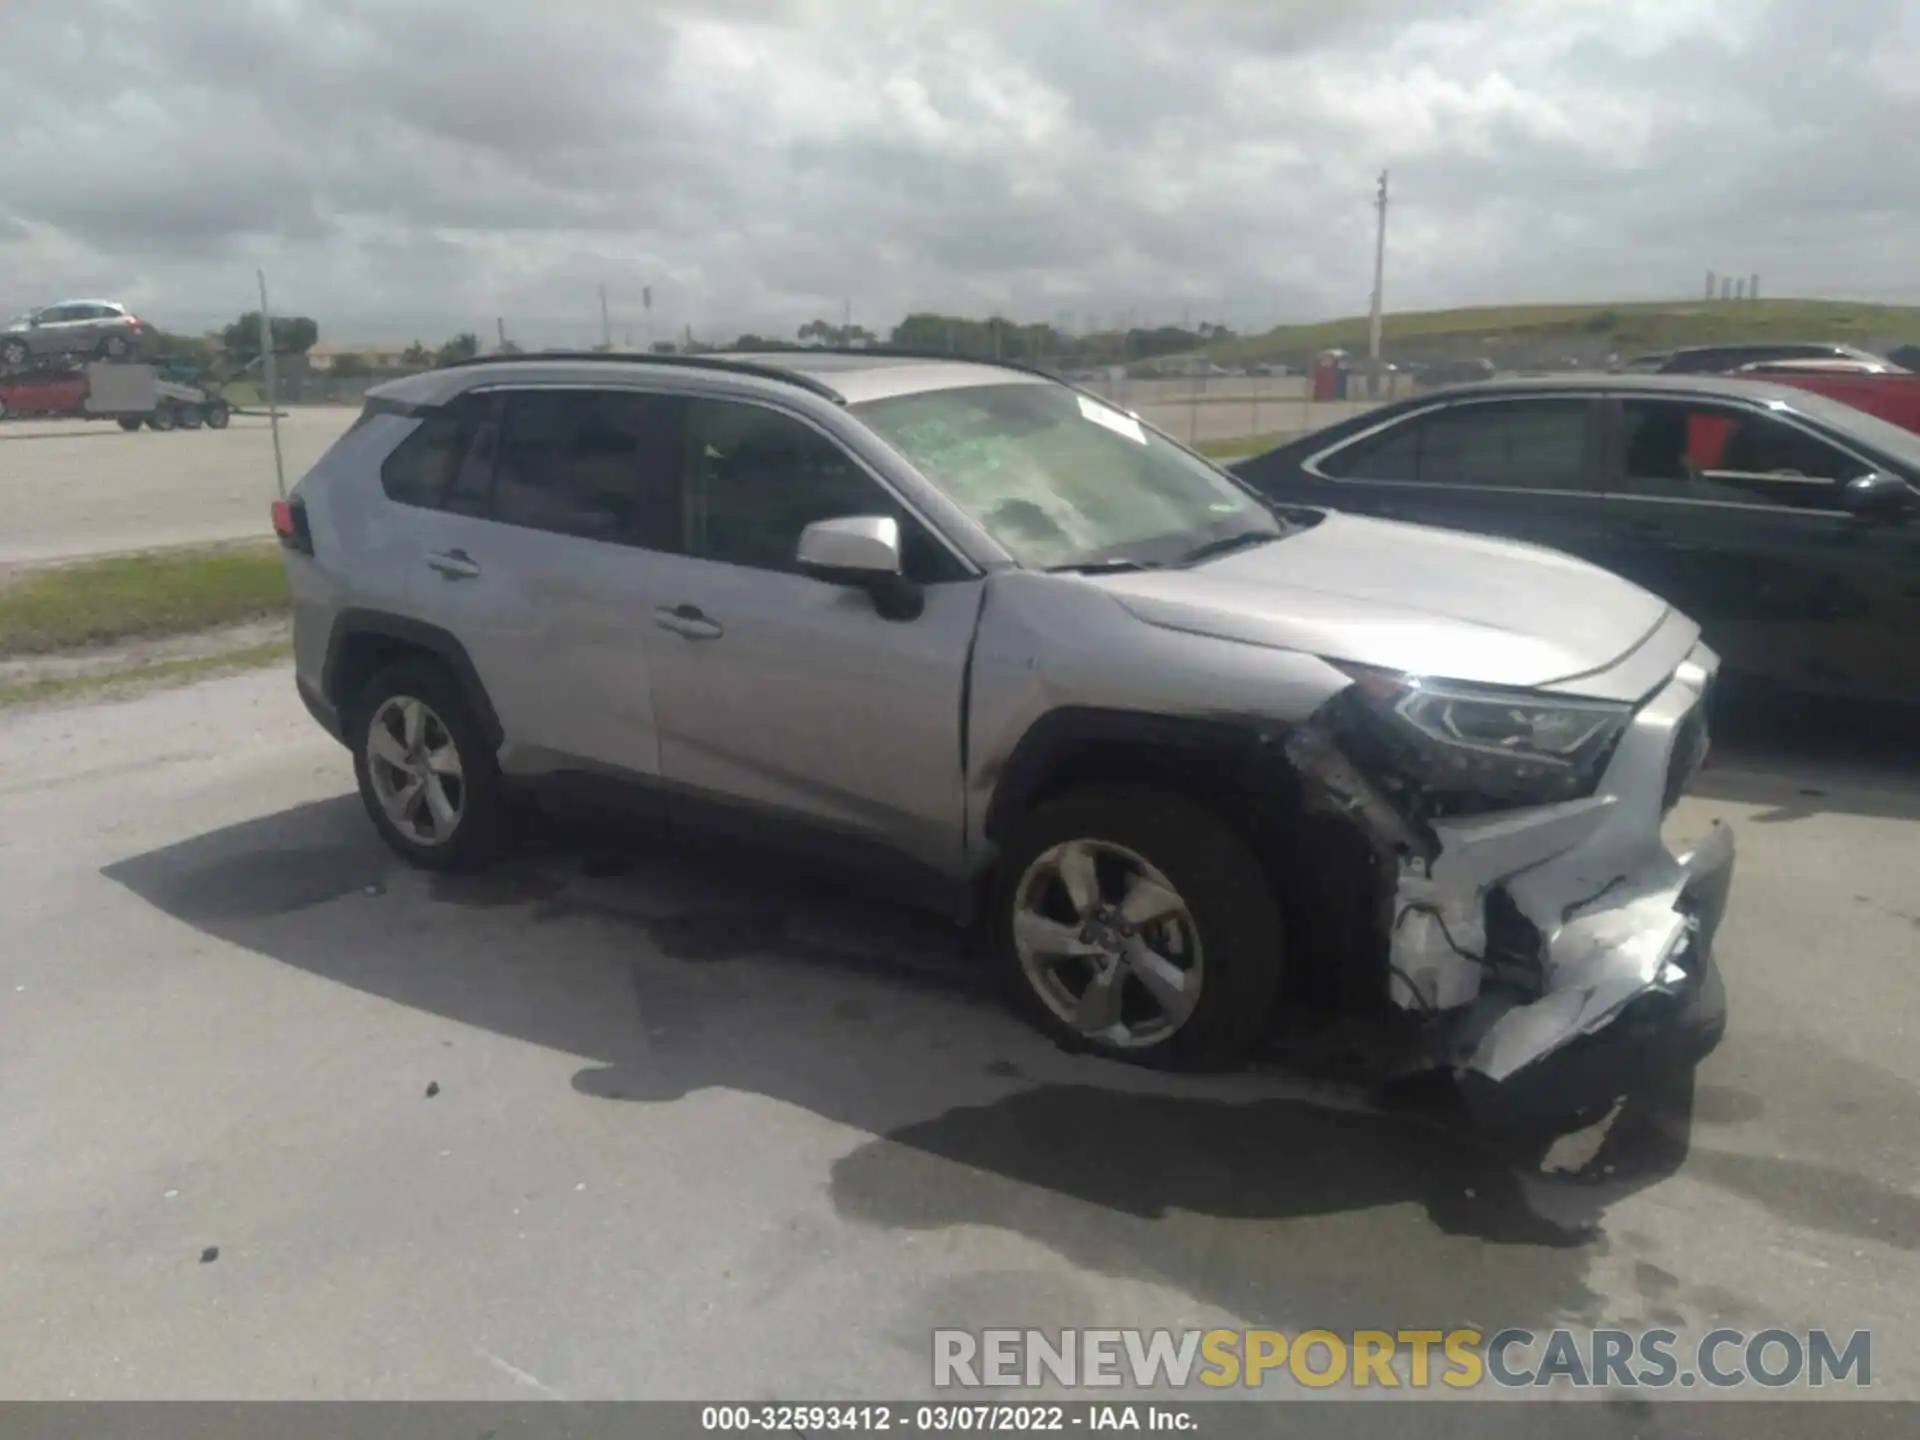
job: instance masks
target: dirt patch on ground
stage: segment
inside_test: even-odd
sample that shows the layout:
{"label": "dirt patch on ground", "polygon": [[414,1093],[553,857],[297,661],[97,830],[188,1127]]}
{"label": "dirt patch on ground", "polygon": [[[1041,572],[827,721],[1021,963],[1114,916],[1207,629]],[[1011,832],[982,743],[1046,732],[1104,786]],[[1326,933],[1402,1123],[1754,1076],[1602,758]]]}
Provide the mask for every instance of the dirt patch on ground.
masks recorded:
{"label": "dirt patch on ground", "polygon": [[207,659],[291,640],[291,620],[285,616],[244,622],[192,633],[125,642],[50,655],[22,656],[0,659],[0,687],[72,680],[125,672],[133,679],[141,669],[183,661]]}

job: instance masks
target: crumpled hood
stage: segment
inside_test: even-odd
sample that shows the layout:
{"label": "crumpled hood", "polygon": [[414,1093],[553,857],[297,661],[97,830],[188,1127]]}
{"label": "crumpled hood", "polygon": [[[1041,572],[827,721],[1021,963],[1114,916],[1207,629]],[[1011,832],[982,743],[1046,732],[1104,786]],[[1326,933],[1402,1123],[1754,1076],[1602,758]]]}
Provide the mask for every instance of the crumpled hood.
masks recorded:
{"label": "crumpled hood", "polygon": [[1449,530],[1331,513],[1315,525],[1271,543],[1184,569],[1118,573],[1093,578],[1139,619],[1162,627],[1433,677],[1504,686],[1537,687],[1609,667],[1651,636],[1671,610],[1660,598],[1596,566],[1545,548]]}

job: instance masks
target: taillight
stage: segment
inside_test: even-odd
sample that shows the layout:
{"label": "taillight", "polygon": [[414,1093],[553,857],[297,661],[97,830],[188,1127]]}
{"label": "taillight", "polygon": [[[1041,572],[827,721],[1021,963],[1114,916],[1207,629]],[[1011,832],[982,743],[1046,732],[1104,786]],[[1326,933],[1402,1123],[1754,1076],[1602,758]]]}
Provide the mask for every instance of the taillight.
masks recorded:
{"label": "taillight", "polygon": [[275,533],[283,547],[308,555],[313,554],[313,545],[304,503],[297,499],[274,501],[271,507],[272,522]]}

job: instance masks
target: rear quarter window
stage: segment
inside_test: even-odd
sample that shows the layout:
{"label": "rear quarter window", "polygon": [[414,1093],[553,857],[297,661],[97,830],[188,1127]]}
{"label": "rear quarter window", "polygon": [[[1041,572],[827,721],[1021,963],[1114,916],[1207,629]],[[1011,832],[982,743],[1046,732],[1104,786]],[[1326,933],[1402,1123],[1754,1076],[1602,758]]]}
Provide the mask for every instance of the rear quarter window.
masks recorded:
{"label": "rear quarter window", "polygon": [[[398,503],[427,508],[438,508],[472,431],[467,417],[449,410],[427,411],[415,429],[388,456],[381,466],[382,487],[388,498]],[[355,426],[363,425],[376,412],[370,405]]]}

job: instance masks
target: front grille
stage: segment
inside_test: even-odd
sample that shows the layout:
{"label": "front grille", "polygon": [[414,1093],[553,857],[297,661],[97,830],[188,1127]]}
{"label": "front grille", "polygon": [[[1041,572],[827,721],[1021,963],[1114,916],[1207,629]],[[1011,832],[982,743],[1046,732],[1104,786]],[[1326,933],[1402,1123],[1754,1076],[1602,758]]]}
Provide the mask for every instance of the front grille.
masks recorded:
{"label": "front grille", "polygon": [[1681,721],[1670,753],[1662,805],[1663,814],[1675,807],[1705,759],[1709,743],[1704,703],[1698,703]]}

